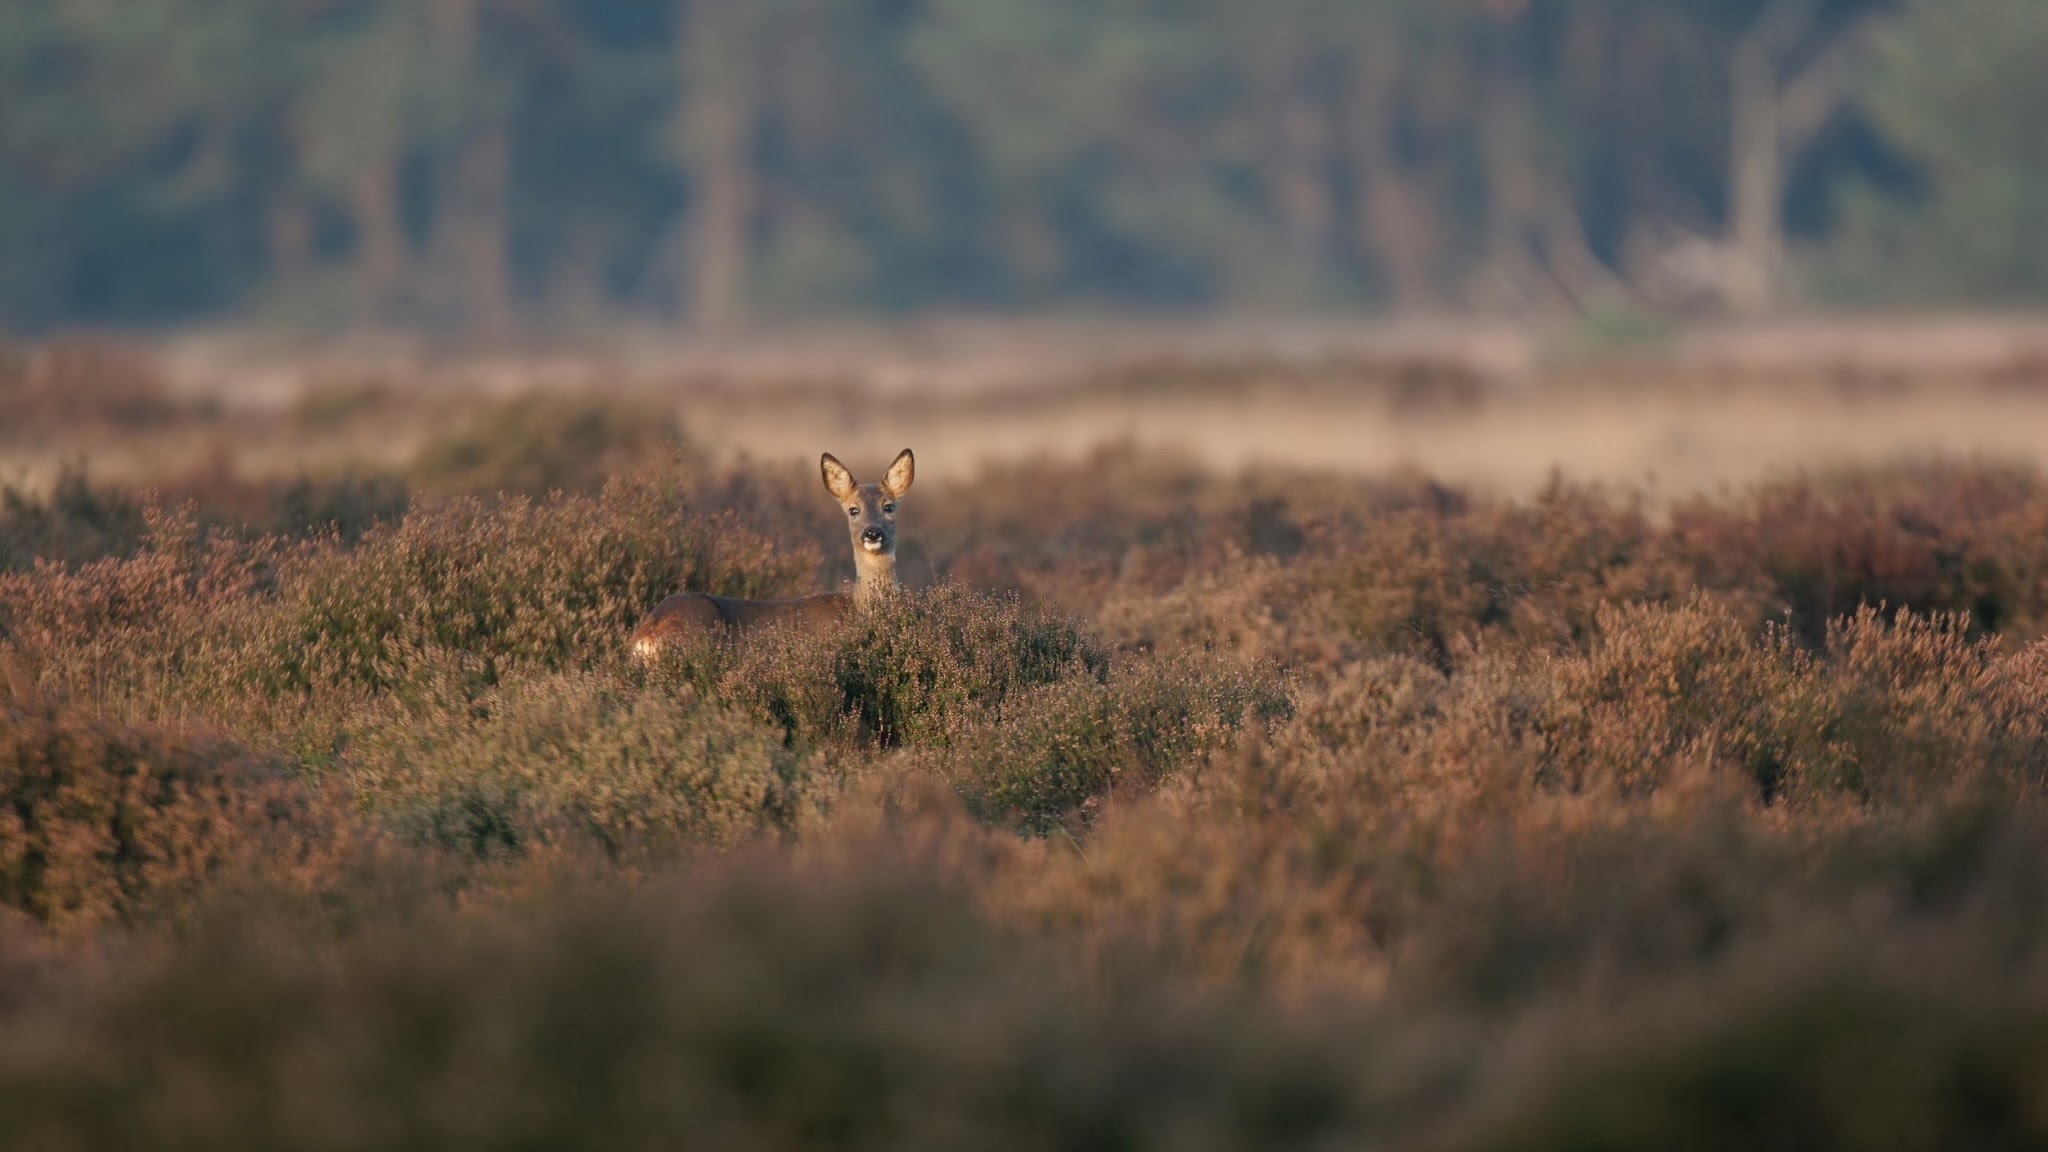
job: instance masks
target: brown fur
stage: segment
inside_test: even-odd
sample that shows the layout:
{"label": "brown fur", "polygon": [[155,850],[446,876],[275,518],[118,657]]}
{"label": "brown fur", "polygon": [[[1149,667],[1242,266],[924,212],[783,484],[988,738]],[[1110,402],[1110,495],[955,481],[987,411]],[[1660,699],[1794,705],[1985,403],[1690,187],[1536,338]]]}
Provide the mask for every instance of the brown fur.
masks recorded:
{"label": "brown fur", "polygon": [[914,458],[907,448],[897,456],[880,483],[860,484],[832,454],[821,455],[820,470],[825,487],[848,513],[849,539],[853,548],[858,579],[850,589],[784,600],[757,600],[685,592],[665,598],[634,630],[630,643],[635,656],[650,660],[671,644],[707,637],[733,638],[755,630],[776,627],[807,629],[828,625],[893,593],[897,586],[895,567],[895,506],[914,479]]}

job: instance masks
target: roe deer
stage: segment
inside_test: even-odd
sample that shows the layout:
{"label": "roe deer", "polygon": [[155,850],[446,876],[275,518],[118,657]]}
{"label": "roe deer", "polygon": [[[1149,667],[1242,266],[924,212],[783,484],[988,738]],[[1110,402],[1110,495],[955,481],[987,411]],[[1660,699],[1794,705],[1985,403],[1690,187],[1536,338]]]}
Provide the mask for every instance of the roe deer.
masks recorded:
{"label": "roe deer", "polygon": [[659,603],[634,631],[630,640],[633,654],[643,660],[657,658],[665,647],[685,639],[716,635],[729,636],[759,628],[782,626],[807,627],[839,619],[853,609],[864,609],[893,593],[897,589],[895,517],[897,502],[912,485],[915,459],[907,448],[896,457],[880,483],[859,484],[846,467],[828,452],[819,461],[824,486],[846,510],[857,573],[854,589],[783,600],[755,600],[686,592],[673,595]]}

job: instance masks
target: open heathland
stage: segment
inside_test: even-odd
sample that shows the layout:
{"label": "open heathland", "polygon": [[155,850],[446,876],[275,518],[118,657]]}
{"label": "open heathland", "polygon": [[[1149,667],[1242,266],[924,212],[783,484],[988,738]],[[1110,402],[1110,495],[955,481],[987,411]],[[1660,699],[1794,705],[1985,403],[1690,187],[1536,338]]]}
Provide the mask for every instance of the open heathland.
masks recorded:
{"label": "open heathland", "polygon": [[763,598],[813,592],[851,573],[840,522],[808,469],[723,464],[623,400],[512,399],[388,469],[275,480],[229,467],[169,473],[147,490],[72,469],[54,487],[8,489],[0,522],[0,1145],[25,1150],[89,1147],[1437,1148],[2038,1146],[2048,1124],[2048,481],[2030,465],[1941,460],[1819,471],[1678,498],[1562,478],[1513,496],[1407,472],[1232,470],[1130,446],[922,480],[902,511],[904,594],[834,626],[680,647],[645,665],[624,651],[634,622],[678,588]]}

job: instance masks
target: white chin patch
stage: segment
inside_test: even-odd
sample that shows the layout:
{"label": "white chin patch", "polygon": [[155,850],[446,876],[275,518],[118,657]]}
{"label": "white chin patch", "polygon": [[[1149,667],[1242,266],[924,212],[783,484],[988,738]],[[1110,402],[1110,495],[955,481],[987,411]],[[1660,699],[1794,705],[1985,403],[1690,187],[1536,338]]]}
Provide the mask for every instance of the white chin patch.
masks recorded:
{"label": "white chin patch", "polygon": [[884,551],[884,545],[882,541],[862,540],[862,546],[863,550],[871,553],[878,553]]}

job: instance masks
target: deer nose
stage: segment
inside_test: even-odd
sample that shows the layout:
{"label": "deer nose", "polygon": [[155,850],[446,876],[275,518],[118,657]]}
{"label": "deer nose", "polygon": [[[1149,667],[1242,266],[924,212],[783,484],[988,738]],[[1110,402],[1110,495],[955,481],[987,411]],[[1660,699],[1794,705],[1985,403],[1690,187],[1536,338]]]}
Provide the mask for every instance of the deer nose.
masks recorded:
{"label": "deer nose", "polygon": [[881,542],[885,536],[880,527],[871,526],[862,531],[861,538],[863,542]]}

